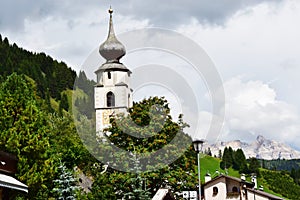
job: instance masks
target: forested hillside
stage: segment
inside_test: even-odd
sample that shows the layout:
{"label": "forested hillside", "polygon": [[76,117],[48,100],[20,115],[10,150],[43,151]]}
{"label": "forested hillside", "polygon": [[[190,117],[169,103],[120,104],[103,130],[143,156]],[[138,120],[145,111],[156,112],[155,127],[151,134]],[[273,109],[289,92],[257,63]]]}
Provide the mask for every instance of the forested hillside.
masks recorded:
{"label": "forested hillside", "polygon": [[14,72],[18,74],[22,74],[26,75],[30,77],[36,82],[37,86],[37,91],[39,96],[45,99],[49,102],[49,98],[51,97],[59,100],[61,96],[61,92],[67,89],[72,89],[76,78],[76,72],[66,65],[65,63],[56,61],[49,56],[44,53],[33,53],[18,47],[15,43],[10,45],[8,38],[2,38],[0,34],[0,75],[6,76]]}
{"label": "forested hillside", "polygon": [[[76,131],[75,124],[69,111],[73,88],[77,73],[62,62],[58,62],[47,55],[43,53],[33,53],[18,47],[16,44],[10,44],[7,38],[2,39],[0,34],[0,146],[0,150],[15,155],[18,160],[18,171],[16,175],[17,179],[28,185],[29,189],[28,196],[14,191],[10,191],[10,199],[55,199],[59,197],[59,185],[55,184],[59,179],[62,173],[71,173],[78,184],[78,180],[75,175],[74,167],[83,170],[89,171],[89,167],[96,161],[84,147]],[[84,81],[91,85],[94,83],[88,81],[82,71],[79,80]],[[66,166],[65,171],[60,171],[60,166]],[[80,189],[75,192],[80,194]]]}
{"label": "forested hillside", "polygon": [[279,159],[275,160],[261,160],[263,168],[274,170],[283,170],[292,171],[293,169],[296,170],[300,169],[300,159],[284,160],[286,159]]}

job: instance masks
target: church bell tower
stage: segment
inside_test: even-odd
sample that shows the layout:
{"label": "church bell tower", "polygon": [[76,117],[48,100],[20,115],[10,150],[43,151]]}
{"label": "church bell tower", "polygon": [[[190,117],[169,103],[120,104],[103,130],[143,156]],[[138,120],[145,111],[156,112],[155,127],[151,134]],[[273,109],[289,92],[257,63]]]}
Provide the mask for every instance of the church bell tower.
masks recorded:
{"label": "church bell tower", "polygon": [[120,60],[126,53],[125,47],[122,43],[118,41],[115,35],[113,27],[112,16],[113,11],[110,7],[109,12],[110,16],[108,36],[106,40],[100,45],[99,52],[102,57],[106,59],[106,62],[101,65],[95,72],[97,76],[97,84],[95,85],[94,92],[96,116],[96,131],[101,133],[103,129],[109,127],[109,119],[111,115],[122,113],[127,114],[128,108],[132,106],[132,90],[129,85],[131,72]]}

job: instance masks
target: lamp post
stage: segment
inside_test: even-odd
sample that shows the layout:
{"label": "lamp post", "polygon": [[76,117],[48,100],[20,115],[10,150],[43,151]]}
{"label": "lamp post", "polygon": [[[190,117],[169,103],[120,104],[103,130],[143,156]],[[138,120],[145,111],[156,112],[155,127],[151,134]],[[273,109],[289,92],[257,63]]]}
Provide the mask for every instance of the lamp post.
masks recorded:
{"label": "lamp post", "polygon": [[200,151],[202,150],[202,146],[204,142],[203,140],[197,140],[197,139],[193,141],[194,150],[196,151],[197,155],[198,171],[198,177],[199,193],[199,200],[201,200],[201,187],[200,172]]}

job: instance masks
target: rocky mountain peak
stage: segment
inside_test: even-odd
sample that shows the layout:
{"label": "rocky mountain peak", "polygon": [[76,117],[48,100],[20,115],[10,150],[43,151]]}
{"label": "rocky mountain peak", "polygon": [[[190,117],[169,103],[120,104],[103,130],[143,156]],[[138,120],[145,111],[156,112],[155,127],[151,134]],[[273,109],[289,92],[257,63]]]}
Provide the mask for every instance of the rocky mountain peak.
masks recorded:
{"label": "rocky mountain peak", "polygon": [[249,143],[243,142],[239,140],[235,140],[226,142],[218,142],[213,144],[209,144],[205,143],[203,147],[204,150],[210,148],[212,155],[214,155],[218,156],[219,155],[219,151],[220,149],[223,153],[225,147],[232,147],[233,150],[242,149],[244,153],[247,158],[252,157],[263,159],[271,160],[274,159],[299,159],[300,157],[300,152],[283,143],[272,140],[267,139],[263,136],[261,135],[256,136],[256,140],[251,143]]}
{"label": "rocky mountain peak", "polygon": [[266,140],[262,135],[258,135],[256,139],[256,140],[259,144],[263,144],[265,141]]}

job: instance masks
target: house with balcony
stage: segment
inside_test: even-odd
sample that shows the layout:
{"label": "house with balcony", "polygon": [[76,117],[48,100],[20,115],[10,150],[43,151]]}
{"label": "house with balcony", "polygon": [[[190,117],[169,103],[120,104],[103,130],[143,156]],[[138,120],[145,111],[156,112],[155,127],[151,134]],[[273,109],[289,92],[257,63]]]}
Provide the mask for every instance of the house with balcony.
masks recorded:
{"label": "house with balcony", "polygon": [[244,174],[239,178],[229,176],[225,175],[220,175],[212,179],[208,173],[205,177],[205,184],[201,187],[203,187],[203,196],[205,200],[224,200],[228,199],[233,200],[282,200],[284,199],[263,191],[261,188],[257,190],[257,181],[255,176],[252,176],[252,181],[250,182],[246,181]]}

